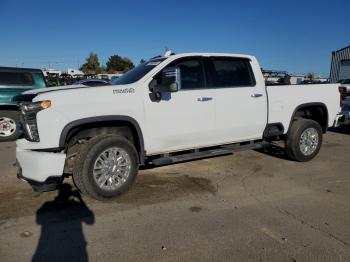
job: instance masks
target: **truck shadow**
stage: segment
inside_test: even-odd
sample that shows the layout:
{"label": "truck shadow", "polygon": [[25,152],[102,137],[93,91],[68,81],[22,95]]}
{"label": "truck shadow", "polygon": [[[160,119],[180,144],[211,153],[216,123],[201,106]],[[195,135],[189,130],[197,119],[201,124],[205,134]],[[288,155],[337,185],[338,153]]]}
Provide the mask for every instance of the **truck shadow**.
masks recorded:
{"label": "truck shadow", "polygon": [[261,149],[254,150],[260,153],[274,157],[281,159],[288,160],[290,160],[286,154],[284,148],[275,144],[270,144],[270,145]]}
{"label": "truck shadow", "polygon": [[69,184],[63,184],[60,188],[58,194],[54,200],[44,203],[38,210],[36,214],[36,223],[41,226],[41,233],[37,248],[33,256],[32,261],[88,261],[88,256],[86,248],[87,242],[84,236],[83,231],[82,224],[85,223],[90,225],[94,224],[95,220],[94,214],[85,204],[78,191],[72,190],[72,186]]}
{"label": "truck shadow", "polygon": [[340,134],[345,134],[350,135],[350,125],[346,125],[348,126],[341,126],[337,128],[330,128],[329,131]]}

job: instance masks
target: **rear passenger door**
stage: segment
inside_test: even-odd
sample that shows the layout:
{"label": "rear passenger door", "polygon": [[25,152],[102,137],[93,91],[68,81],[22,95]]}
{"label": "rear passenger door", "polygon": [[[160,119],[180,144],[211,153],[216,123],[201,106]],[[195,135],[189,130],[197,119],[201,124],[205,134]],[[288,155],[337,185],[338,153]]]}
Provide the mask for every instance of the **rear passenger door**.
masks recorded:
{"label": "rear passenger door", "polygon": [[206,60],[207,81],[208,86],[216,90],[215,94],[216,112],[216,119],[215,123],[216,133],[220,143],[226,143],[257,139],[261,138],[267,122],[267,107],[265,86],[261,86],[256,83],[250,60],[246,58],[224,57],[211,57]]}

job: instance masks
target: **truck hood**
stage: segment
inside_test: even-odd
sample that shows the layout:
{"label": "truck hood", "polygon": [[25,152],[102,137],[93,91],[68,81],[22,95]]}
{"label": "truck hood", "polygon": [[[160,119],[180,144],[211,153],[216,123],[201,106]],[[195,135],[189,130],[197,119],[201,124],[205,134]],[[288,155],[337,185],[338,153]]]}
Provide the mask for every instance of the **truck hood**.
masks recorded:
{"label": "truck hood", "polygon": [[126,85],[121,85],[113,86],[109,85],[103,86],[93,87],[82,85],[69,85],[67,86],[61,86],[46,88],[39,89],[35,90],[31,90],[23,93],[17,96],[15,96],[13,100],[17,102],[31,102],[37,96],[42,94],[43,95],[49,94],[56,92],[58,93],[68,91],[68,90],[83,89],[93,92],[97,90],[105,87],[114,88],[113,92],[128,93],[131,89],[134,90],[131,85],[126,88]]}
{"label": "truck hood", "polygon": [[60,91],[75,89],[84,88],[89,88],[88,86],[82,85],[70,85],[66,86],[59,86],[47,88],[35,89],[24,92],[14,97],[13,100],[15,102],[31,102],[37,95]]}
{"label": "truck hood", "polygon": [[58,86],[46,88],[37,89],[33,90],[29,90],[29,91],[23,93],[23,94],[27,94],[36,95],[37,94],[50,92],[66,90],[72,89],[85,88],[89,88],[89,86],[81,85],[68,85],[66,86]]}

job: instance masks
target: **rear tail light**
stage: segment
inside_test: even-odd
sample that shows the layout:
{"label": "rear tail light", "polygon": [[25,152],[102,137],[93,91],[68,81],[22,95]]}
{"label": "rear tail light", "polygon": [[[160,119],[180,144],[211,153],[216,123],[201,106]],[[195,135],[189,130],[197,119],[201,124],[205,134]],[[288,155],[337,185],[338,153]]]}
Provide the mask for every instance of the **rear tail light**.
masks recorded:
{"label": "rear tail light", "polygon": [[343,106],[345,102],[347,93],[346,94],[347,90],[346,87],[342,86],[338,86],[340,87],[337,89],[339,89],[340,97],[340,107],[344,107]]}

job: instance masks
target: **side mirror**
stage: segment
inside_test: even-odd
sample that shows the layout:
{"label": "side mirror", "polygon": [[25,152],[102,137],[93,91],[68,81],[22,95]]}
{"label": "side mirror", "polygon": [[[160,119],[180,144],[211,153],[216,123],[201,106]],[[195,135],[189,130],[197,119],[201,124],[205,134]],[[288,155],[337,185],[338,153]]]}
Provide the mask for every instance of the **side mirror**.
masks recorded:
{"label": "side mirror", "polygon": [[171,67],[163,69],[162,74],[162,78],[161,76],[162,81],[162,85],[170,92],[176,92],[180,90],[181,88],[181,79],[180,68],[178,67]]}
{"label": "side mirror", "polygon": [[181,88],[181,79],[180,68],[178,67],[170,67],[163,69],[161,73],[161,83],[156,85],[153,85],[152,90],[153,88],[153,92],[160,92],[158,93],[167,92],[176,92],[180,90]]}

